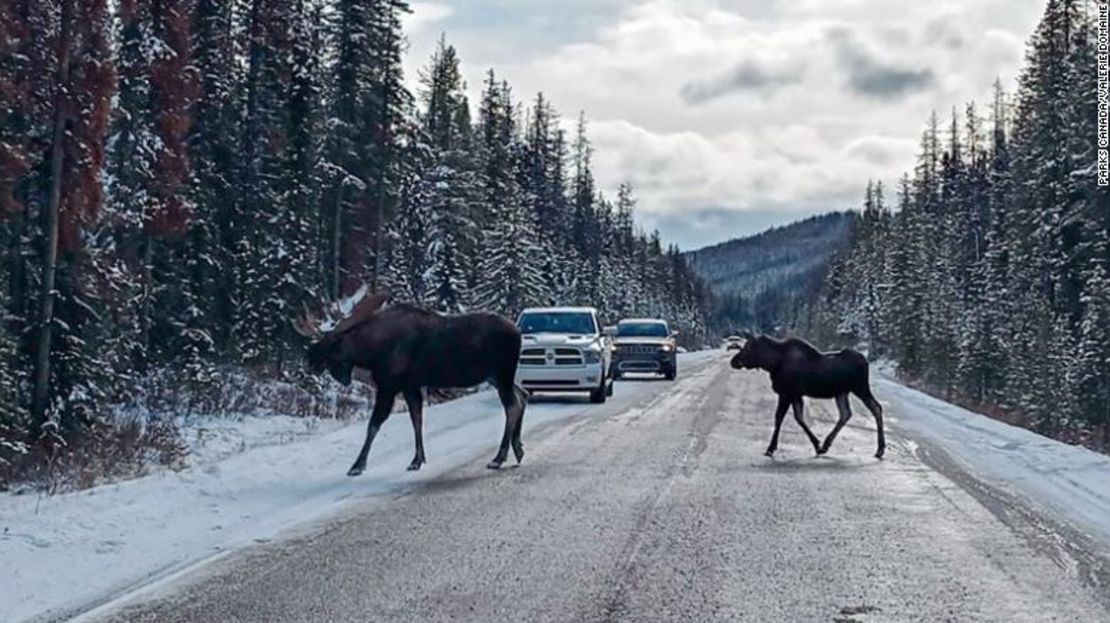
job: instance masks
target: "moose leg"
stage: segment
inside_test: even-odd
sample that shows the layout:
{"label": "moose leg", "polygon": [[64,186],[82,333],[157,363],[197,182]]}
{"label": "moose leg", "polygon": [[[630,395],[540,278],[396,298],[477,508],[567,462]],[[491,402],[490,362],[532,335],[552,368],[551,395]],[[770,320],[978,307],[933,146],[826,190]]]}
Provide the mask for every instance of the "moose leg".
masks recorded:
{"label": "moose leg", "polygon": [[868,387],[866,387],[861,391],[854,392],[863,401],[875,419],[877,428],[877,449],[875,457],[881,459],[884,455],[886,446],[885,441],[883,414],[883,410],[881,404],[876,400]]}
{"label": "moose leg", "polygon": [[791,400],[784,396],[780,396],[777,408],[775,414],[775,424],[773,434],[770,442],[765,452],[765,456],[772,457],[777,448],[780,431],[785,415],[791,404]]}
{"label": "moose leg", "polygon": [[405,391],[404,396],[409,412],[413,427],[415,444],[415,455],[412,461],[408,467],[408,471],[418,471],[426,461],[422,435],[423,413],[422,414],[423,405],[423,395],[420,389]]}
{"label": "moose leg", "polygon": [[818,455],[822,454],[819,441],[807,425],[803,418],[804,408],[804,403],[803,398],[798,398],[793,403],[793,411],[795,419],[811,442],[815,451]]}
{"label": "moose leg", "polygon": [[514,386],[514,393],[516,394],[517,404],[520,411],[518,415],[511,442],[515,458],[519,465],[524,457],[524,450],[521,438],[524,410],[527,408],[528,396],[527,391],[518,386]]}
{"label": "moose leg", "polygon": [[508,381],[501,381],[497,383],[498,394],[505,410],[505,426],[502,439],[497,453],[493,460],[486,466],[490,469],[499,469],[507,458],[510,445],[517,425],[522,419],[524,403],[520,401],[513,383],[510,378]]}
{"label": "moose leg", "polygon": [[368,427],[366,439],[355,462],[348,472],[347,476],[359,476],[365,469],[368,453],[372,442],[382,425],[389,418],[397,392],[379,387],[375,397],[375,401]]}
{"label": "moose leg", "polygon": [[839,419],[833,429],[826,438],[818,453],[822,455],[827,453],[836,437],[852,416],[848,396],[846,393],[837,395],[835,399],[839,414]]}

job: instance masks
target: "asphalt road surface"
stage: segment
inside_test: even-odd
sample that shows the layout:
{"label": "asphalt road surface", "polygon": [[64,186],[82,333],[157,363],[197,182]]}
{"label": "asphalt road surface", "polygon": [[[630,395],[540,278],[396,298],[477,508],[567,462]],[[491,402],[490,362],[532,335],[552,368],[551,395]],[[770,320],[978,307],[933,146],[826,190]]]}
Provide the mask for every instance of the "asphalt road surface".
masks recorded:
{"label": "asphalt road surface", "polygon": [[[685,369],[676,383],[621,382],[616,401],[555,425],[525,429],[526,457],[522,467],[493,473],[483,468],[488,455],[397,494],[370,499],[342,516],[291,537],[238,552],[103,618],[114,621],[816,621],[847,623],[889,621],[1110,621],[1107,565],[1072,534],[955,468],[938,453],[898,434],[897,413],[892,412],[887,459],[874,460],[874,425],[857,402],[856,416],[826,457],[816,458],[790,416],[775,461],[761,456],[770,434],[774,398],[764,374],[731,371],[723,357]],[[835,410],[830,402],[810,402],[810,422],[821,437],[831,428]]]}

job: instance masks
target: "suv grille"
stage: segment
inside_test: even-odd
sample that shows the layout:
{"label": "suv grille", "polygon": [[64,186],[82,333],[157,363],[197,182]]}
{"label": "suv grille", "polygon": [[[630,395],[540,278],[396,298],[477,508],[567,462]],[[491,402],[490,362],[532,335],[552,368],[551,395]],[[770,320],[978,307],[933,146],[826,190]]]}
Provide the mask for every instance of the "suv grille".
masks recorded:
{"label": "suv grille", "polygon": [[624,354],[651,355],[660,352],[662,346],[647,344],[623,344],[618,347],[619,353]]}

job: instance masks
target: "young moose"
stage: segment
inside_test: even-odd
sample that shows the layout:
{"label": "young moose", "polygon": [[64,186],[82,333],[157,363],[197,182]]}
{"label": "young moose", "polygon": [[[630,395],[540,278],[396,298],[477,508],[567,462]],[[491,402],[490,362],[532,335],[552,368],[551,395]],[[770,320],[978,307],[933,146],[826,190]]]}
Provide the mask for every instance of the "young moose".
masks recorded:
{"label": "young moose", "polygon": [[[868,408],[876,420],[878,441],[876,458],[882,458],[885,451],[885,440],[881,405],[870,392],[867,359],[857,351],[846,349],[836,353],[822,353],[803,340],[793,338],[782,340],[745,333],[745,345],[730,363],[734,369],[763,369],[770,373],[773,389],[779,396],[773,435],[765,454],[772,457],[776,450],[781,426],[788,408],[792,407],[795,418],[809,439],[818,455],[826,454],[838,434],[851,417],[849,394],[855,394]],[[822,445],[803,420],[803,397],[835,398],[839,413],[839,420]]]}
{"label": "young moose", "polygon": [[[487,466],[497,470],[506,460],[510,442],[518,464],[524,457],[520,435],[528,395],[514,384],[521,347],[521,333],[513,323],[497,315],[480,313],[454,316],[444,316],[414,306],[402,304],[383,307],[387,299],[385,294],[366,295],[339,321],[322,323],[306,311],[293,325],[299,333],[314,340],[306,355],[308,369],[315,375],[327,370],[340,384],[350,384],[354,367],[369,371],[376,388],[375,399],[365,441],[348,475],[357,476],[364,471],[370,446],[380,428],[390,415],[396,396],[401,393],[407,403],[415,436],[415,456],[407,469],[417,471],[425,462],[422,434],[423,389],[428,388],[465,388],[489,381],[495,386],[505,410],[505,429],[497,455]],[[320,330],[321,324],[334,326],[326,331]]]}

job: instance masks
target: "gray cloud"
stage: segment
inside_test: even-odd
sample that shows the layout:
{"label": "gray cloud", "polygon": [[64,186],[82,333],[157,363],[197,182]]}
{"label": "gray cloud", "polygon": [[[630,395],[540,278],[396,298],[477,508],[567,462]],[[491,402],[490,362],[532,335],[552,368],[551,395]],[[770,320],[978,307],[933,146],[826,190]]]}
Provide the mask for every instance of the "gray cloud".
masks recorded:
{"label": "gray cloud", "polygon": [[725,74],[709,80],[689,82],[682,86],[680,94],[688,104],[703,104],[738,91],[747,90],[773,90],[785,85],[801,83],[803,71],[800,67],[778,70],[763,67],[748,58]]}
{"label": "gray cloud", "polygon": [[967,44],[960,24],[957,18],[951,15],[947,15],[933,20],[925,28],[923,43],[927,45],[931,43],[938,43],[952,50],[959,50]]}
{"label": "gray cloud", "polygon": [[839,28],[829,31],[828,36],[835,48],[837,58],[848,74],[848,86],[858,94],[879,99],[896,99],[912,93],[926,90],[935,84],[936,76],[931,68],[915,69],[898,67],[882,63],[846,29]]}

